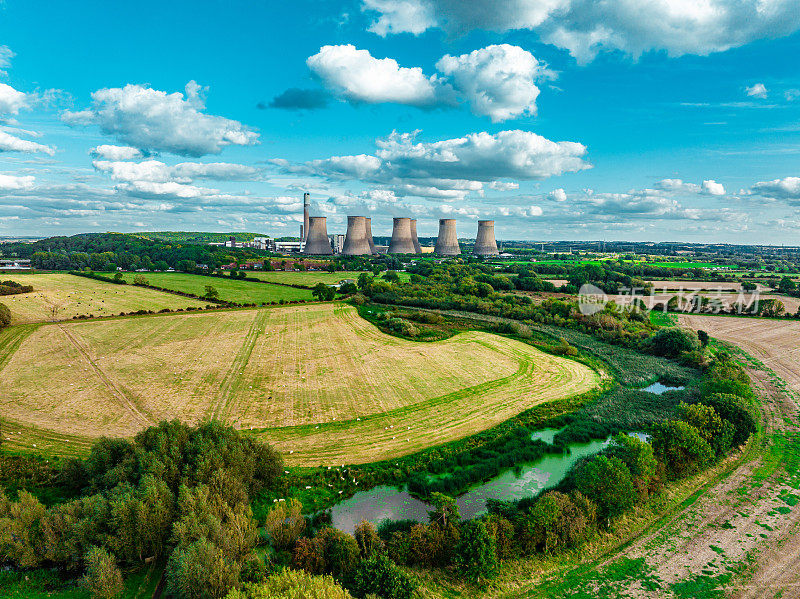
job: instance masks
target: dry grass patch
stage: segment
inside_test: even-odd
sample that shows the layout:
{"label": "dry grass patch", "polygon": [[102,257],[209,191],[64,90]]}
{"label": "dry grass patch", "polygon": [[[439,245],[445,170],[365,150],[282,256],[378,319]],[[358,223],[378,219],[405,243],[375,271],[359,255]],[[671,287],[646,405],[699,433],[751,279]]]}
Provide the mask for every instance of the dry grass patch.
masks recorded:
{"label": "dry grass patch", "polygon": [[262,271],[247,271],[247,276],[270,282],[311,287],[321,282],[327,284],[336,284],[343,280],[348,279],[357,280],[360,272],[325,272],[277,271],[266,272]]}
{"label": "dry grass patch", "polygon": [[68,320],[81,315],[110,316],[125,312],[144,310],[157,311],[164,308],[174,309],[192,307],[203,307],[207,304],[200,301],[150,289],[119,285],[67,274],[28,274],[3,275],[7,278],[34,287],[34,291],[26,294],[3,296],[0,300],[8,306],[11,312],[12,324],[18,324],[59,320]]}
{"label": "dry grass patch", "polygon": [[330,303],[290,307],[45,325],[33,330],[6,362],[0,381],[0,415],[21,425],[88,437],[106,435],[131,436],[151,422],[177,417],[190,423],[213,417],[253,431],[285,452],[290,463],[314,464],[371,461],[404,454],[482,431],[542,402],[586,392],[600,383],[596,372],[576,362],[545,354],[523,343],[483,332],[467,332],[437,343],[410,342],[384,334],[358,316],[354,308]]}

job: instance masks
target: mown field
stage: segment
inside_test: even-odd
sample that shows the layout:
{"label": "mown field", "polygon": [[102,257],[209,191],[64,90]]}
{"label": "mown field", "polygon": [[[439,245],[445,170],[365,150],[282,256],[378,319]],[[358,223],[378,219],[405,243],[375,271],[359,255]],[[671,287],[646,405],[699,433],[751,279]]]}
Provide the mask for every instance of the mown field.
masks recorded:
{"label": "mown field", "polygon": [[14,326],[0,338],[0,356],[9,347],[0,372],[0,410],[14,448],[36,448],[45,453],[78,453],[89,439],[101,436],[129,436],[154,422],[175,417],[191,423],[214,417],[245,429],[276,445],[291,464],[359,463],[401,455],[481,431],[539,403],[586,392],[599,384],[599,375],[580,363],[545,354],[521,342],[473,330],[436,343],[413,342],[386,335],[359,317],[353,307],[329,304],[300,306],[43,325],[14,336]]}
{"label": "mown field", "polygon": [[348,279],[356,280],[361,272],[325,272],[275,271],[269,272],[247,271],[247,276],[257,278],[264,281],[292,285],[300,285],[308,287],[312,287],[321,282],[325,284],[336,284],[343,280]]}
{"label": "mown field", "polygon": [[[253,303],[258,304],[276,301],[309,300],[314,299],[309,290],[225,278],[181,273],[155,272],[141,274],[150,284],[163,288],[201,296],[205,296],[207,284],[217,289],[220,300],[241,303]],[[125,282],[132,283],[137,273],[124,273]]]}
{"label": "mown field", "polygon": [[156,311],[165,308],[174,309],[192,307],[204,307],[208,302],[196,300],[145,288],[122,286],[110,283],[62,273],[44,274],[26,274],[3,275],[4,279],[14,280],[24,285],[33,285],[34,291],[30,293],[0,297],[0,301],[8,306],[11,311],[12,324],[18,324],[58,320],[68,320],[81,315],[108,316],[142,309]]}

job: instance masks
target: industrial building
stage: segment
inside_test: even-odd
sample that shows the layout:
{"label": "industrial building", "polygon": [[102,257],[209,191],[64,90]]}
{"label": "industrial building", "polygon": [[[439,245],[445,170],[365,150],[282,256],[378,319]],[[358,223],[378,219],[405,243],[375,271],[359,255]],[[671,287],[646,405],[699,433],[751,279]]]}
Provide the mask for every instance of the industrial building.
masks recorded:
{"label": "industrial building", "polygon": [[[326,217],[311,217],[310,194],[306,192],[303,196],[303,223],[300,228],[300,242],[271,242],[276,251],[286,250],[300,252],[309,255],[322,255],[365,256],[382,253],[397,254],[419,254],[432,252],[440,257],[461,256],[461,248],[456,235],[456,219],[440,219],[437,240],[434,248],[423,248],[419,241],[417,231],[417,220],[410,217],[394,217],[392,233],[389,246],[376,246],[373,238],[370,217],[355,215],[348,215],[346,235],[328,234]],[[498,256],[499,252],[496,240],[493,220],[480,220],[472,254],[479,256]]]}

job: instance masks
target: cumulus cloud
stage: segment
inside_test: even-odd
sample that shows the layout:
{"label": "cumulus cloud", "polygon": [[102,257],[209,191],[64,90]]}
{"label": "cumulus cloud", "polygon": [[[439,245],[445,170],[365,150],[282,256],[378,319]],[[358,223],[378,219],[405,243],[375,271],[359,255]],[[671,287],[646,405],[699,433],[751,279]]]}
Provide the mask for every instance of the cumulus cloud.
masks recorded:
{"label": "cumulus cloud", "polygon": [[508,191],[515,190],[519,188],[519,184],[514,182],[504,181],[492,181],[489,185],[490,188],[499,191]]}
{"label": "cumulus cloud", "polygon": [[[435,64],[440,74],[428,76],[418,67],[402,67],[392,58],[374,58],[367,50],[361,50],[349,45],[323,46],[319,53],[306,59],[308,66],[333,93],[353,102],[376,103],[390,102],[420,107],[451,106],[462,100],[469,103],[474,114],[490,117],[493,123],[536,113],[536,100],[540,92],[537,81],[554,77],[552,73],[529,52],[517,46],[507,44],[493,45],[458,56],[445,55]],[[290,107],[301,101],[303,97],[289,89],[280,96],[292,95],[284,101]]]}
{"label": "cumulus cloud", "polygon": [[15,89],[11,86],[0,82],[0,113],[8,115],[17,115],[19,111],[30,107],[30,99],[28,95]]}
{"label": "cumulus cloud", "polygon": [[399,196],[411,195],[435,199],[462,199],[472,192],[482,193],[485,184],[505,185],[509,182],[545,179],[549,177],[590,168],[585,159],[586,147],[576,142],[554,142],[529,131],[509,130],[492,134],[485,132],[473,133],[460,138],[431,142],[416,142],[418,132],[402,134],[393,132],[388,138],[376,140],[377,149],[374,155],[340,156],[298,164],[279,159],[271,161],[285,172],[320,176],[335,180],[355,180],[380,185],[395,192]]}
{"label": "cumulus cloud", "polygon": [[32,176],[20,176],[4,174],[0,174],[0,190],[15,190],[30,189],[34,186],[35,178]]}
{"label": "cumulus cloud", "polygon": [[102,145],[98,145],[90,150],[90,154],[97,158],[113,161],[132,160],[143,158],[144,154],[141,150],[128,146]]}
{"label": "cumulus cloud", "polygon": [[0,152],[25,152],[30,153],[39,152],[47,154],[51,156],[55,155],[55,149],[49,146],[17,137],[8,133],[4,130],[0,130]]}
{"label": "cumulus cloud", "polygon": [[236,180],[253,180],[259,173],[258,169],[244,165],[232,163],[202,163],[186,162],[170,166],[160,161],[154,160],[148,160],[140,162],[95,160],[92,165],[99,171],[109,174],[113,180],[128,182],[143,182],[188,184],[197,179]]}
{"label": "cumulus cloud", "polygon": [[83,125],[96,124],[105,133],[113,136],[122,143],[147,151],[163,151],[185,156],[197,157],[209,154],[218,154],[226,147],[231,145],[248,146],[257,143],[259,134],[237,121],[218,116],[206,114],[203,95],[206,90],[191,80],[186,86],[185,93],[169,93],[140,85],[129,84],[122,88],[104,88],[92,93],[93,106],[78,112],[66,111],[62,114],[62,120],[71,125]]}
{"label": "cumulus cloud", "polygon": [[290,110],[311,110],[323,108],[328,105],[329,95],[324,90],[314,89],[289,88],[277,96],[268,104],[260,103],[257,107],[261,109],[268,108],[274,108]]}
{"label": "cumulus cloud", "polygon": [[350,44],[333,46],[323,46],[318,53],[306,59],[307,65],[327,86],[348,100],[367,103],[390,102],[425,107],[437,105],[447,101],[450,90],[439,82],[436,76],[427,77],[419,67],[408,68],[400,66],[394,59],[388,58],[379,59],[374,57],[366,50],[360,50]]}
{"label": "cumulus cloud", "polygon": [[800,29],[800,12],[793,0],[704,0],[700,2],[656,0],[602,2],[591,0],[473,0],[466,2],[459,0],[362,0],[362,9],[378,17],[369,28],[377,34],[385,35],[405,32],[419,34],[430,28],[440,27],[452,35],[462,35],[476,29],[496,31],[534,30],[544,42],[567,50],[580,61],[590,61],[600,50],[617,50],[636,56],[651,50],[664,50],[672,57],[687,54],[706,55],[744,45],[759,39],[780,37]]}
{"label": "cumulus cloud", "polygon": [[747,96],[762,99],[766,99],[768,95],[768,91],[763,83],[757,83],[752,86],[746,87],[745,92]]}
{"label": "cumulus cloud", "polygon": [[723,185],[713,180],[704,180],[702,183],[702,189],[704,194],[715,196],[720,196],[725,195],[726,191]]}
{"label": "cumulus cloud", "polygon": [[490,46],[459,56],[444,55],[436,64],[436,68],[450,80],[454,88],[468,100],[475,114],[489,116],[493,123],[518,117],[524,114],[536,114],[536,100],[540,92],[535,82],[549,73],[531,53],[517,46],[503,44]]}
{"label": "cumulus cloud", "polygon": [[549,199],[551,199],[557,202],[563,202],[567,200],[567,194],[563,188],[559,188],[552,191],[548,194]]}
{"label": "cumulus cloud", "polygon": [[770,198],[784,200],[788,200],[793,202],[800,201],[800,177],[787,177],[765,182],[759,182],[754,185],[751,190],[755,193]]}

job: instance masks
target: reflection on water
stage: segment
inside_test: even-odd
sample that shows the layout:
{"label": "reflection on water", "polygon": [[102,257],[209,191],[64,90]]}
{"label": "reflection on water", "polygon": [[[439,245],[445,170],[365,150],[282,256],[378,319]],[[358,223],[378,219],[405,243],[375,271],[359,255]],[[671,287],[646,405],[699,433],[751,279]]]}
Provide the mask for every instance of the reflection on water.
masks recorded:
{"label": "reflection on water", "polygon": [[661,394],[667,391],[677,390],[681,390],[685,388],[684,386],[670,386],[664,385],[660,382],[656,382],[641,390],[656,394]]}
{"label": "reflection on water", "polygon": [[[553,487],[563,479],[573,464],[583,457],[595,454],[608,445],[610,439],[570,445],[570,453],[560,454],[549,454],[535,462],[519,464],[513,469],[506,470],[489,481],[473,487],[466,493],[456,498],[462,518],[471,518],[486,511],[486,499],[517,500],[535,495],[547,488]],[[359,492],[334,506],[331,511],[333,526],[351,534],[362,519],[378,524],[384,519],[399,520],[408,519],[427,523],[430,506],[410,495],[405,488],[399,489],[381,485],[368,491]],[[551,443],[559,429],[543,429],[533,434],[532,438]],[[642,440],[647,440],[647,436],[641,433],[634,434]]]}

